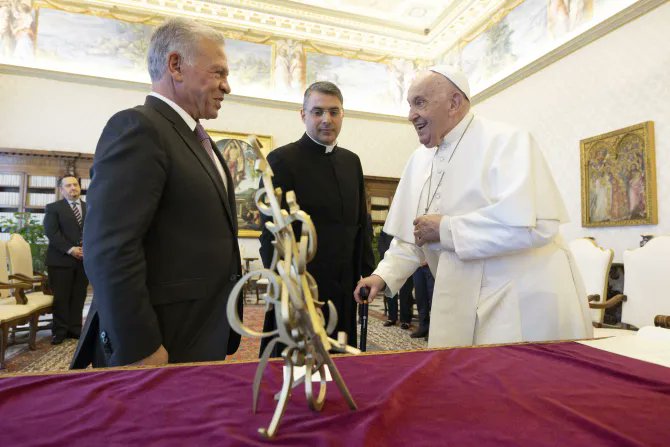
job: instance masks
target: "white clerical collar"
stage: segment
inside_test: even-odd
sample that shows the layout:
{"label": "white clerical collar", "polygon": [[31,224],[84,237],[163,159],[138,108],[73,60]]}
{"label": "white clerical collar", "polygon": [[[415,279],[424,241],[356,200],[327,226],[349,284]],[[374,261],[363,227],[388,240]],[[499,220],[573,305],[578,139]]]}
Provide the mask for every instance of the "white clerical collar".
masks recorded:
{"label": "white clerical collar", "polygon": [[468,112],[463,118],[443,139],[439,146],[440,148],[445,147],[453,143],[460,139],[462,135],[469,123],[473,116],[473,112]]}
{"label": "white clerical collar", "polygon": [[190,129],[193,130],[195,129],[197,122],[194,118],[189,115],[186,111],[174,102],[166,97],[156,92],[153,91],[148,94],[151,96],[153,96],[163,101],[175,110],[181,117],[185,122]]}
{"label": "white clerical collar", "polygon": [[315,142],[315,143],[325,147],[325,153],[329,153],[332,152],[337,144],[337,140],[333,145],[325,145],[322,143],[313,138],[307,131],[306,133],[311,140]]}

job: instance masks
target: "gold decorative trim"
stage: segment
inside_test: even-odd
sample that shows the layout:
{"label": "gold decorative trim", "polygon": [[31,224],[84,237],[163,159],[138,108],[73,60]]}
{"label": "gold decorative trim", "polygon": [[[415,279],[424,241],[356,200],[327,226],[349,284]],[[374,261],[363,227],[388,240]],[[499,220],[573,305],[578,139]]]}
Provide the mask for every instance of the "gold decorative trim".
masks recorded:
{"label": "gold decorative trim", "polygon": [[250,230],[244,229],[238,231],[238,237],[241,238],[259,238],[262,232],[257,230]]}
{"label": "gold decorative trim", "polygon": [[[126,13],[132,20],[141,21],[145,17],[148,23],[156,24],[169,17],[176,16],[189,17],[219,29],[228,37],[236,39],[254,41],[256,35],[258,39],[269,39],[273,37],[293,39],[302,41],[307,40],[320,41],[351,48],[356,48],[363,53],[379,54],[392,47],[399,56],[416,54],[423,51],[425,37],[412,33],[400,33],[403,37],[394,37],[385,32],[389,27],[374,26],[353,20],[351,26],[331,25],[322,20],[310,20],[311,14],[306,13],[282,15],[282,9],[271,3],[265,3],[263,8],[253,8],[249,5],[235,5],[194,0],[61,0],[35,0],[35,7],[45,6],[71,12],[83,13],[124,20]],[[277,12],[267,12],[268,7]]]}
{"label": "gold decorative trim", "polygon": [[310,52],[359,60],[370,62],[382,63],[386,64],[393,58],[388,55],[375,55],[364,52],[359,49],[355,50],[351,50],[339,47],[335,47],[328,45],[323,45],[310,41],[303,41],[304,52]]}
{"label": "gold decorative trim", "polygon": [[[102,368],[91,368],[80,370],[54,371],[48,372],[32,372],[0,373],[0,381],[4,378],[11,377],[66,375],[95,373],[168,368],[178,368],[198,366],[221,366],[239,364],[258,363],[258,360],[230,360],[171,364],[156,366],[126,366]],[[537,342],[529,342],[507,343],[483,345],[429,348],[425,348],[410,350],[364,352],[355,355],[341,354],[332,354],[332,358],[378,356],[399,354],[417,352],[427,352],[446,351],[456,349],[482,349],[507,346],[538,345],[545,345],[567,343],[574,343],[586,340],[597,340],[605,337],[586,339],[556,340]],[[268,359],[270,363],[284,362],[281,358]]]}
{"label": "gold decorative trim", "polygon": [[109,18],[131,23],[153,25],[160,23],[165,17],[153,14],[151,15],[123,11],[114,5],[110,8],[92,8],[88,5],[67,4],[50,0],[34,0],[33,7],[37,11],[42,8],[53,9],[71,13],[91,15],[104,18]]}

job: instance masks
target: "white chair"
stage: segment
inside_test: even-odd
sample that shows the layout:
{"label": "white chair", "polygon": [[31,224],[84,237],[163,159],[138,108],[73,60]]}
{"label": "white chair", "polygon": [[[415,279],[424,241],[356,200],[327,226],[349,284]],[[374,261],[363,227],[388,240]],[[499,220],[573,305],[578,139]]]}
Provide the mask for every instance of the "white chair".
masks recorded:
{"label": "white chair", "polygon": [[34,311],[30,306],[18,304],[0,304],[0,369],[5,369],[5,354],[7,346],[9,342],[9,330],[19,325],[28,323],[30,326],[30,331],[28,343],[31,350],[35,350],[35,343],[37,323],[37,316]]}
{"label": "white chair", "polygon": [[628,298],[622,310],[622,322],[637,328],[645,326],[653,326],[655,317],[660,314],[670,315],[670,296],[668,292],[670,288],[670,236],[659,236],[652,239],[642,247],[624,252],[624,293]]}
{"label": "white chair", "polygon": [[[19,282],[9,283],[7,266],[6,241],[0,241],[0,369],[5,369],[5,355],[6,349],[9,343],[9,334],[13,330],[12,337],[15,341],[14,335],[17,330],[17,326],[29,324],[29,334],[28,343],[31,350],[35,350],[35,342],[39,313],[38,306],[34,304],[29,304],[24,291],[33,287],[29,284]],[[10,290],[14,290],[14,296],[10,295]]]}
{"label": "white chair", "polygon": [[[589,301],[589,303],[604,303],[607,298],[607,290],[609,273],[613,257],[613,250],[600,248],[592,238],[581,238],[571,241],[568,245],[578,270],[582,278]],[[603,322],[605,308],[591,308],[592,321],[597,325]]]}
{"label": "white chair", "polygon": [[[8,264],[6,241],[0,241],[0,304],[16,304],[27,305],[28,301],[25,292],[27,290],[31,290],[33,286],[27,283],[18,281],[10,281],[9,277]],[[31,307],[36,310],[38,302],[32,303]],[[12,294],[12,290],[15,292]]]}
{"label": "white chair", "polygon": [[[625,251],[623,256],[624,264],[624,293],[626,299],[622,306],[621,329],[607,329],[594,331],[596,336],[616,335],[630,333],[630,330],[636,330],[645,326],[653,326],[658,315],[670,315],[670,298],[667,292],[670,288],[670,236],[660,236],[652,239],[643,247]],[[607,302],[603,305],[607,306]]]}
{"label": "white chair", "polygon": [[[9,241],[6,244],[6,250],[9,268],[9,272],[8,279],[16,283],[29,284],[33,287],[33,291],[27,292],[25,294],[29,305],[33,306],[40,314],[48,314],[52,312],[53,301],[53,297],[48,288],[46,275],[40,273],[34,274],[32,263],[32,255],[30,250],[30,246],[20,234],[12,234]],[[0,281],[2,281],[2,269],[0,266]],[[39,288],[35,286],[39,284]]]}

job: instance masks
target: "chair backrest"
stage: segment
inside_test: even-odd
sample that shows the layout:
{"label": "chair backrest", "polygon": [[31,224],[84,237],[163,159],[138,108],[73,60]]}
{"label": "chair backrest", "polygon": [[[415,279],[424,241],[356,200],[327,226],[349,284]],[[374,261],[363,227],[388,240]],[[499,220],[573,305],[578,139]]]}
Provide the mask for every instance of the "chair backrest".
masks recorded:
{"label": "chair backrest", "polygon": [[624,293],[627,297],[627,301],[623,304],[621,321],[639,328],[654,325],[654,317],[659,314],[670,315],[670,296],[668,292],[670,288],[670,236],[657,236],[640,248],[625,251],[623,256],[625,273],[624,280]]}
{"label": "chair backrest", "polygon": [[[9,282],[8,262],[6,241],[0,239],[0,282],[7,283]],[[11,296],[10,289],[0,289],[0,298],[8,298]]]}
{"label": "chair backrest", "polygon": [[32,264],[32,256],[30,246],[20,234],[12,234],[9,241],[7,243],[7,250],[9,261],[9,270],[11,274],[22,274],[32,278],[34,275]]}
{"label": "chair backrest", "polygon": [[[609,273],[613,257],[613,249],[604,249],[598,246],[592,238],[580,238],[571,241],[568,245],[583,281],[587,295],[599,294],[600,298],[599,302],[604,302],[607,297],[607,290]],[[604,313],[604,309],[591,309],[592,321],[599,323],[603,323]]]}

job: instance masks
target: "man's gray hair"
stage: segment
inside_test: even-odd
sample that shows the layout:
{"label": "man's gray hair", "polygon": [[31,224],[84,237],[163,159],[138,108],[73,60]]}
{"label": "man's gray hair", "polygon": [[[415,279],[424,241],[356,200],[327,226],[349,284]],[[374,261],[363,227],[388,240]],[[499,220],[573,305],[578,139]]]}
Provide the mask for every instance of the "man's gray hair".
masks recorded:
{"label": "man's gray hair", "polygon": [[329,95],[336,96],[343,105],[343,98],[342,94],[340,90],[334,83],[327,81],[319,81],[312,84],[305,90],[303,102],[303,109],[304,109],[310,96],[312,92],[316,91],[325,94]]}
{"label": "man's gray hair", "polygon": [[201,39],[210,40],[218,44],[223,45],[225,41],[222,33],[210,27],[191,20],[180,18],[172,18],[160,25],[153,33],[150,41],[147,59],[149,72],[152,82],[156,82],[162,78],[167,68],[168,55],[172,52],[177,52],[182,58],[185,64],[192,65],[196,56],[198,45]]}

